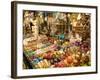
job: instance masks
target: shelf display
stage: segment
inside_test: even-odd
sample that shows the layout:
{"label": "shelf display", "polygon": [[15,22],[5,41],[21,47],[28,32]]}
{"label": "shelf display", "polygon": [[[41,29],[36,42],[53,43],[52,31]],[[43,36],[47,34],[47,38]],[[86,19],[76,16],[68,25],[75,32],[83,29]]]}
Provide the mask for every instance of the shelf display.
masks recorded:
{"label": "shelf display", "polygon": [[[89,21],[90,23],[90,14],[80,13],[75,13],[51,12],[47,12],[29,11],[24,11],[24,18],[23,33],[24,31],[23,43],[24,55],[25,55],[27,63],[23,62],[23,67],[24,69],[33,68],[33,69],[44,68],[69,67],[86,66],[90,66],[91,64],[91,55],[90,48],[91,50],[90,39],[90,26],[91,28]],[[32,67],[27,67],[28,65]]]}

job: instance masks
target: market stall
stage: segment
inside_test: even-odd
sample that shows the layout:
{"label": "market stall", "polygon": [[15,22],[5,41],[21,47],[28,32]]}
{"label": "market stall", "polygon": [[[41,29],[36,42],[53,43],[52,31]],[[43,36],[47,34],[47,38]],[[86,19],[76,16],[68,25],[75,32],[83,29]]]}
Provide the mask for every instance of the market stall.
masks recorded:
{"label": "market stall", "polygon": [[[82,14],[76,13],[55,13],[39,12],[31,11],[24,14],[25,15],[28,17],[29,21],[26,23],[24,23],[24,26],[22,27],[26,27],[26,28],[24,28],[23,48],[24,49],[23,54],[24,52],[24,60],[23,64],[24,64],[23,68],[25,69],[34,68],[34,69],[41,68],[48,68],[65,67],[69,67],[86,66],[90,66],[91,64],[91,58],[90,48],[91,50],[90,41],[90,36],[89,29],[90,31],[89,18],[90,20],[89,14],[80,13]],[[53,14],[57,14],[58,16],[54,17],[56,16]],[[86,26],[84,22],[88,22],[86,24]],[[88,33],[88,37],[87,35],[84,35]],[[25,29],[27,28],[28,25],[28,28],[30,29]],[[26,20],[28,19],[23,19]],[[37,12],[37,16],[36,14]],[[59,17],[60,15],[60,19]],[[33,13],[35,14],[32,14]],[[27,26],[26,25],[27,23]]]}

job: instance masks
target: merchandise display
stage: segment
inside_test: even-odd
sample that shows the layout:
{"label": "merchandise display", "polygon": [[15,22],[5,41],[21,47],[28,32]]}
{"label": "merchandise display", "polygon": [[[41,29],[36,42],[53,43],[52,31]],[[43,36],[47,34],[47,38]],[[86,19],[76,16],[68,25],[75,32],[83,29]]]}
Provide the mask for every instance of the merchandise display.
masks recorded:
{"label": "merchandise display", "polygon": [[31,11],[26,11],[25,9],[24,13],[23,22],[23,34],[24,32],[23,41],[23,47],[24,53],[23,51],[24,56],[23,67],[25,69],[29,69],[48,68],[52,68],[69,67],[88,66],[92,65],[91,64],[91,55],[90,34],[90,14],[80,13],[73,13],[55,12]]}

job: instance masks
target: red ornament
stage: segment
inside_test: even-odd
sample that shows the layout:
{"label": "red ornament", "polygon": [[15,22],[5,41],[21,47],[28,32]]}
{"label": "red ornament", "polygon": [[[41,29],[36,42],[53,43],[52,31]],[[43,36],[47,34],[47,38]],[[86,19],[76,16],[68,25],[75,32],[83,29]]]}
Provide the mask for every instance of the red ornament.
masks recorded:
{"label": "red ornament", "polygon": [[73,60],[72,56],[68,56],[67,59],[67,61],[70,65],[73,61]]}

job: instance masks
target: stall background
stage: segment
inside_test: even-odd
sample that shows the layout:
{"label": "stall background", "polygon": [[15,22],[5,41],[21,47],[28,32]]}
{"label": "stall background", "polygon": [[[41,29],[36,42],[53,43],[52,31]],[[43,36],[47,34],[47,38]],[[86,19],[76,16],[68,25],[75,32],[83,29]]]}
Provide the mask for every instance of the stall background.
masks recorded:
{"label": "stall background", "polygon": [[[14,80],[10,78],[11,70],[11,1],[13,0],[0,0],[0,80]],[[25,80],[100,80],[100,58],[98,58],[98,65],[99,69],[98,70],[98,74],[94,74],[80,75],[64,76],[55,77],[51,77],[37,78],[29,78]],[[100,15],[100,0],[23,0],[26,1],[43,2],[51,3],[55,3],[70,4],[86,5],[97,5],[98,7],[98,15],[99,13]],[[98,57],[100,57],[100,53],[99,55],[100,50],[99,47],[100,47],[99,43],[100,45],[100,36],[98,36],[98,53]],[[98,35],[100,34],[100,26],[99,28],[100,24],[99,25],[100,20],[99,15],[98,16]],[[26,79],[21,79],[24,80]]]}

